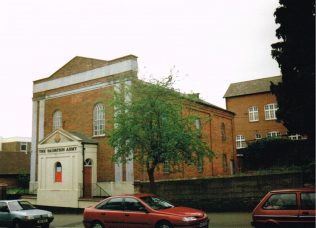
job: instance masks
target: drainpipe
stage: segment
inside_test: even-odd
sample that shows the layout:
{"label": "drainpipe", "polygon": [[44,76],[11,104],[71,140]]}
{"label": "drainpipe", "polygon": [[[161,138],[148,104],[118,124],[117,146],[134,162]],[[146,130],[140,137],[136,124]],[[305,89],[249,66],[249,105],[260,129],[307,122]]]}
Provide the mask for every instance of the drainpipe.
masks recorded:
{"label": "drainpipe", "polygon": [[84,147],[85,143],[83,142],[81,142],[82,146],[82,156],[83,160],[82,165],[82,192],[83,190],[82,194],[84,194],[81,196],[84,196],[85,186],[84,174],[84,170],[85,154],[85,145]]}

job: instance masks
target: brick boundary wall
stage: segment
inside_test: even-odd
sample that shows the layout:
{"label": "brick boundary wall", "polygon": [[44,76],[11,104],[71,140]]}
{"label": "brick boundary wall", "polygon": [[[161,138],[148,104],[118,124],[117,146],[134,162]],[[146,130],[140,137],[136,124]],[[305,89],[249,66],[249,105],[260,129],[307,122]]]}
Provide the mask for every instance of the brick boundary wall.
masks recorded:
{"label": "brick boundary wall", "polygon": [[[314,185],[315,181],[315,173],[291,172],[290,173],[286,173],[259,175],[236,176],[226,177],[219,177],[204,179],[178,180],[158,181],[156,182],[157,190],[157,195],[171,202],[176,205],[187,206],[200,209],[209,212],[234,211],[252,211],[253,209],[264,195],[269,191],[275,189],[298,187],[302,187],[306,185]],[[149,192],[149,182],[135,182],[135,188],[137,191],[142,193]]]}

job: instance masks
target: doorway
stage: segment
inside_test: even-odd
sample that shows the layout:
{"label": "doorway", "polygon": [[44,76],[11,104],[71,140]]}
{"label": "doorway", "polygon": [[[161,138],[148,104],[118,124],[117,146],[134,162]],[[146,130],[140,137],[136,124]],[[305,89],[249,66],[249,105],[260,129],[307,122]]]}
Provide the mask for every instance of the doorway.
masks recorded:
{"label": "doorway", "polygon": [[86,198],[91,198],[92,196],[92,160],[90,159],[86,159],[84,162],[84,186],[83,197]]}

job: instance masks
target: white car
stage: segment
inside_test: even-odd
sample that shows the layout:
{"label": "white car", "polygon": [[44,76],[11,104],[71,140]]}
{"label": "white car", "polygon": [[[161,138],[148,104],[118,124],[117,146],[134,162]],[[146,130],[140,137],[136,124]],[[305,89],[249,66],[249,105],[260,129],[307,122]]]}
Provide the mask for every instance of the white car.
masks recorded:
{"label": "white car", "polygon": [[35,227],[39,226],[44,228],[48,228],[50,223],[52,222],[54,218],[52,213],[48,211],[44,210],[36,209],[32,204],[27,201],[23,200],[0,200],[0,227],[10,227],[14,228]]}

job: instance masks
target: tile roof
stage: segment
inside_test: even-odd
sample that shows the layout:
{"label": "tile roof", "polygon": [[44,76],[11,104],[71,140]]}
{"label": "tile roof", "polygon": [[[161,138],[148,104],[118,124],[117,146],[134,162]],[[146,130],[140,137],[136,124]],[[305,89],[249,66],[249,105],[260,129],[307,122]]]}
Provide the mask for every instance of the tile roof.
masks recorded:
{"label": "tile roof", "polygon": [[98,144],[98,142],[93,139],[88,137],[81,133],[77,132],[72,132],[70,133],[76,136],[82,140],[82,143],[89,144]]}
{"label": "tile roof", "polygon": [[241,82],[235,83],[230,84],[229,88],[227,90],[224,96],[224,98],[239,96],[251,94],[261,93],[270,91],[270,85],[272,81],[275,85],[276,84],[282,81],[282,77],[280,76],[275,76],[273,77],[263,78],[259,79]]}

